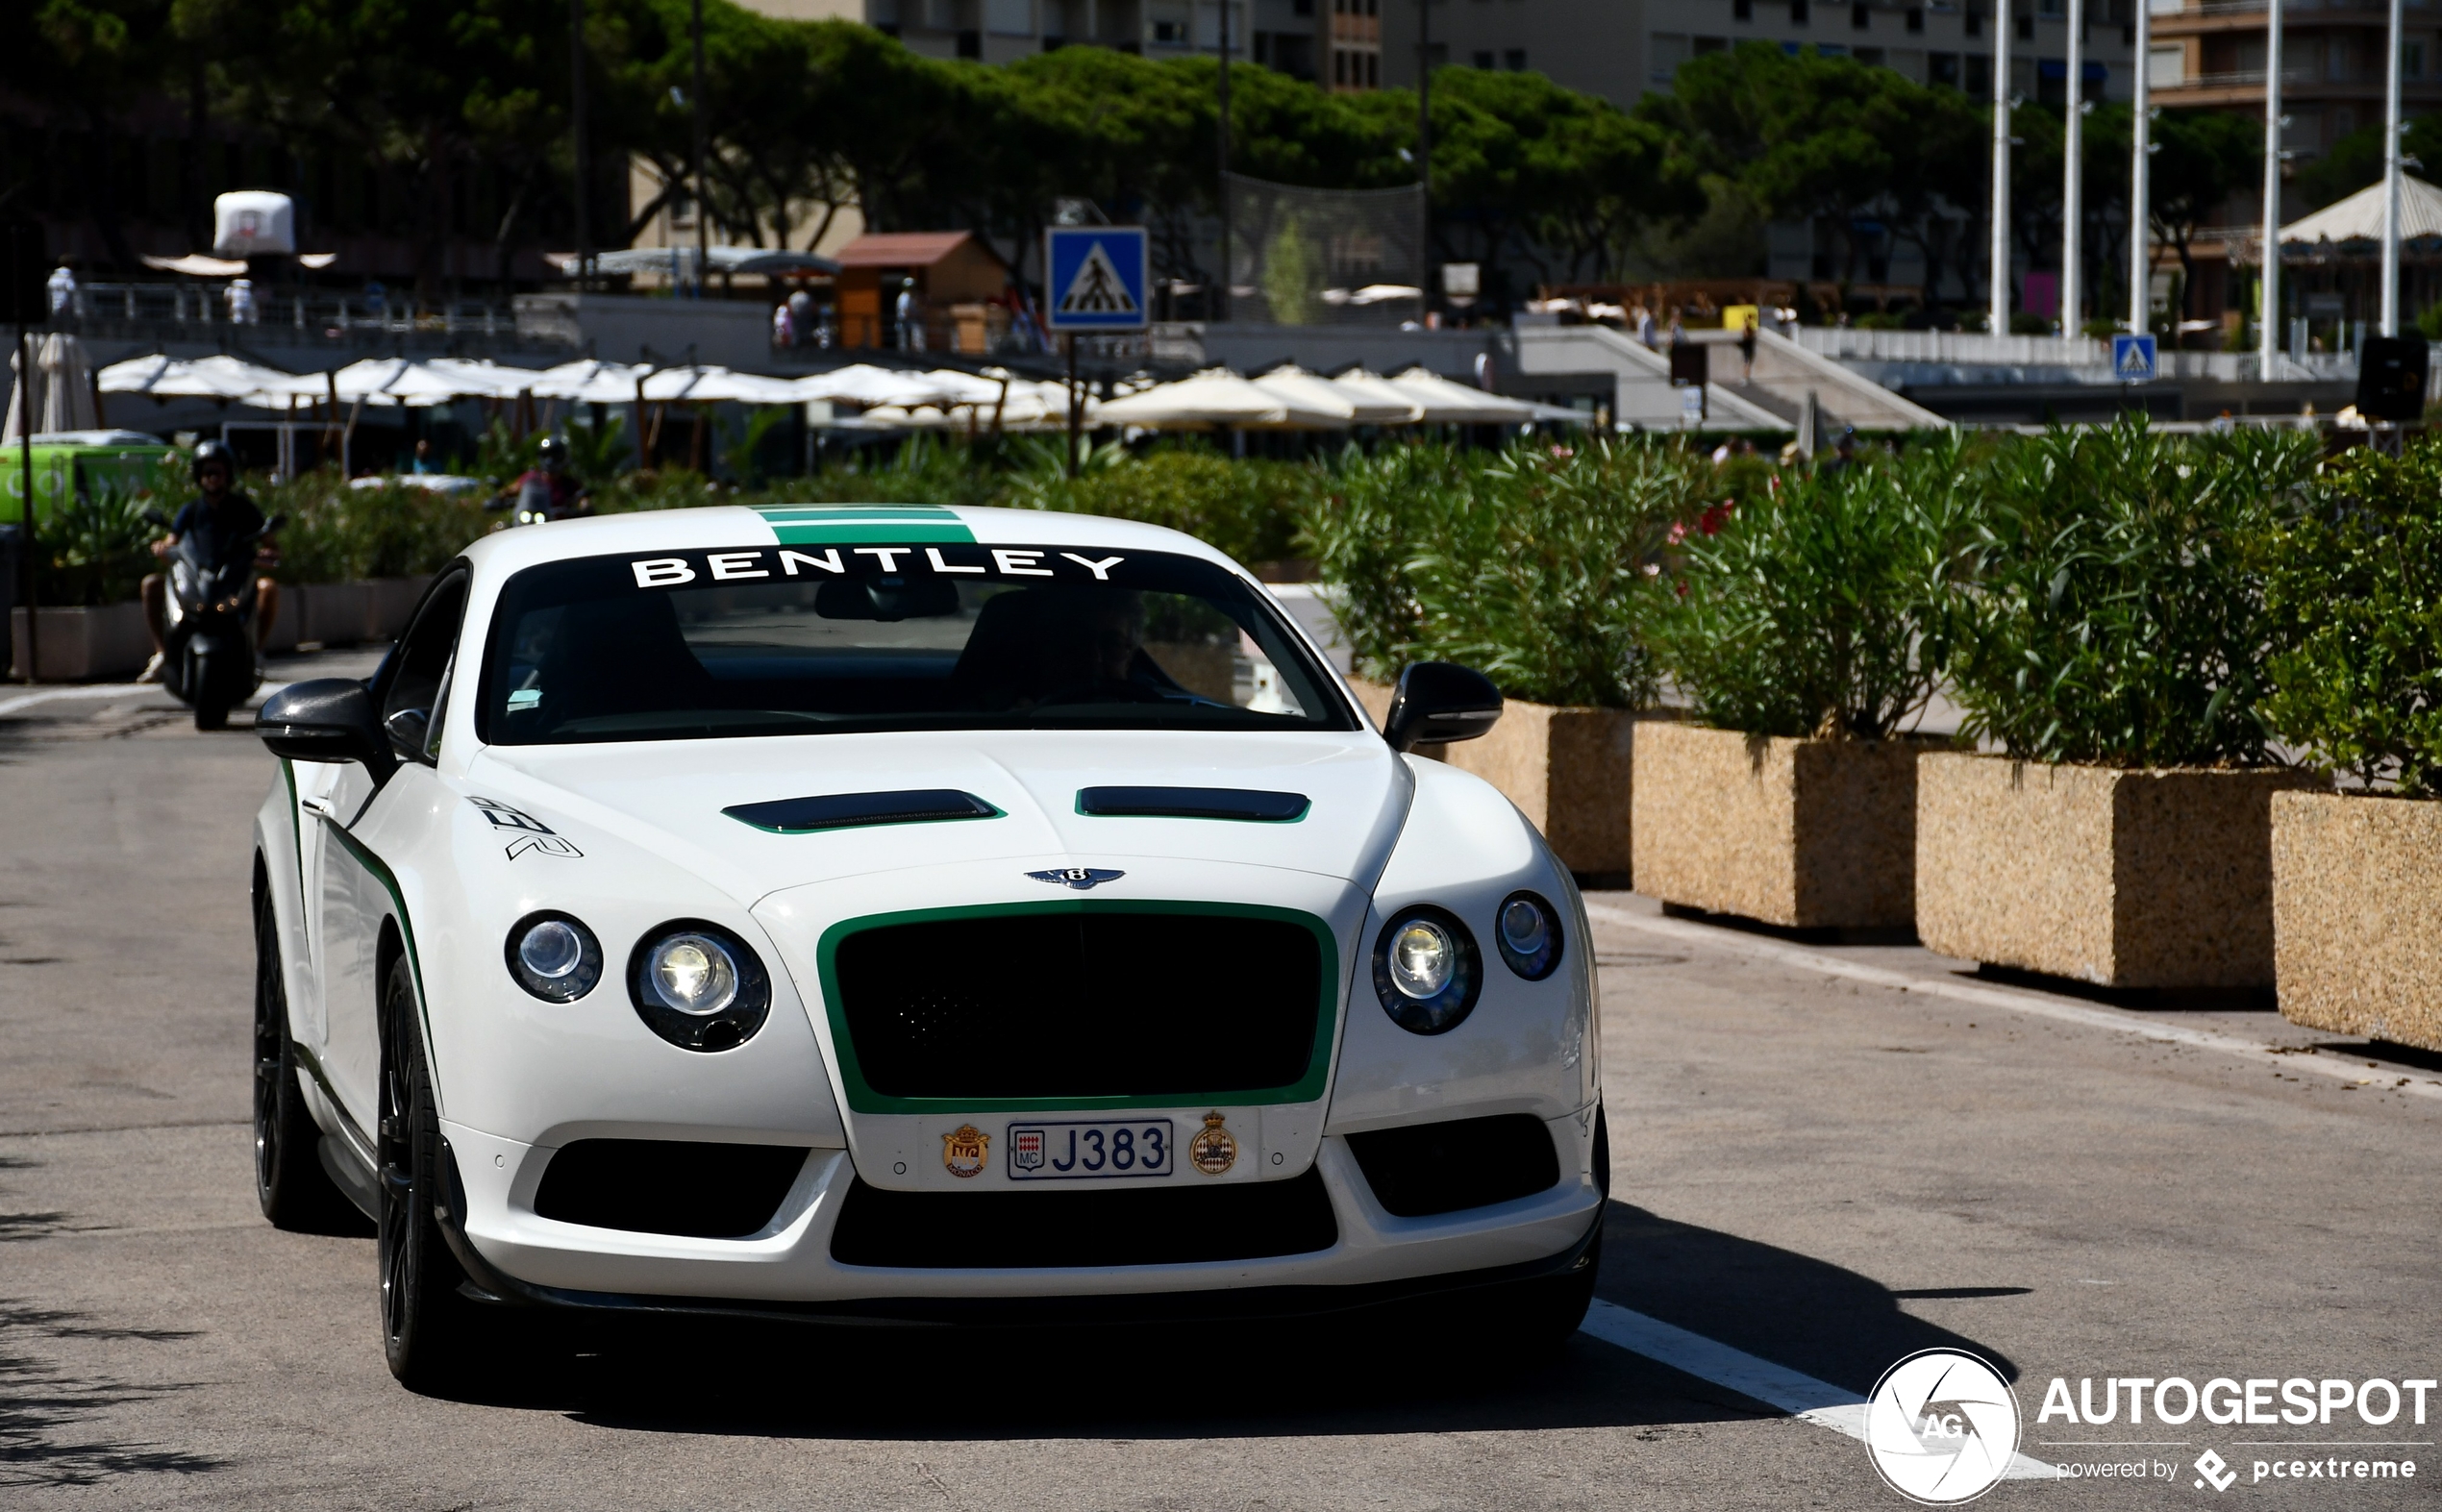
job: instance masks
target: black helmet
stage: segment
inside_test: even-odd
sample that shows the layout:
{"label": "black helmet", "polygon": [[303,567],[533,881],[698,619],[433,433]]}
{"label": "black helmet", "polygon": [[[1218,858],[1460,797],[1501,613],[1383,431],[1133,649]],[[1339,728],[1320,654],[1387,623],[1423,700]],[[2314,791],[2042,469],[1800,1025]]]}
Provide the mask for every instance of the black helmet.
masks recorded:
{"label": "black helmet", "polygon": [[225,442],[215,439],[206,439],[196,446],[190,459],[190,476],[199,483],[205,465],[217,461],[227,473],[231,482],[235,483],[237,471],[236,459],[231,449]]}
{"label": "black helmet", "polygon": [[540,441],[537,451],[537,459],[540,465],[550,467],[556,464],[564,464],[568,458],[568,447],[562,439],[555,435],[547,435]]}

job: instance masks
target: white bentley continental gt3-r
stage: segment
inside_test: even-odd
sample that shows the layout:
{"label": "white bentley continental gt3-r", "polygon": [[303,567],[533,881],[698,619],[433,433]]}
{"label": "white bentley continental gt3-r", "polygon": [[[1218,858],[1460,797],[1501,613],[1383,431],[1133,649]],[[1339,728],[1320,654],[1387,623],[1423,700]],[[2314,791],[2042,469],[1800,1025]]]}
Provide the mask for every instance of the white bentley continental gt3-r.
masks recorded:
{"label": "white bentley continental gt3-r", "polygon": [[1236,563],[1184,534],[1097,517],[985,508],[706,508],[499,532],[444,569],[375,677],[293,683],[262,709],[258,731],[282,765],[255,826],[257,1180],[274,1224],[320,1227],[351,1202],[375,1219],[387,1361],[411,1385],[439,1385],[481,1364],[494,1306],[926,1323],[1296,1316],[1402,1302],[1518,1340],[1560,1338],[1591,1296],[1607,1170],[1586,920],[1569,873],[1496,789],[1408,749],[1483,733],[1502,705],[1483,677],[1448,663],[1409,667],[1382,731],[1264,588]]}

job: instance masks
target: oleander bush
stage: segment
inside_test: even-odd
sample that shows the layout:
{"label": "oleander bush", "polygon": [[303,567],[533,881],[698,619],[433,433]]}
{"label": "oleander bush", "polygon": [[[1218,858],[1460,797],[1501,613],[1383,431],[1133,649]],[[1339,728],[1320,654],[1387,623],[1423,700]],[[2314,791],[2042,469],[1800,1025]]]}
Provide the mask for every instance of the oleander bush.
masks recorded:
{"label": "oleander bush", "polygon": [[374,488],[350,488],[332,470],[311,472],[280,483],[248,483],[258,507],[267,516],[284,513],[287,518],[276,537],[280,559],[271,574],[284,582],[312,583],[423,575],[435,571],[492,527],[498,517],[486,514],[482,493],[452,496],[399,483]]}
{"label": "oleander bush", "polygon": [[2267,534],[2262,557],[2267,609],[2280,649],[2269,659],[2262,714],[2273,732],[2322,770],[2346,772],[2363,786],[2425,799],[2442,790],[2442,447],[2426,443],[2395,459],[2358,449],[2328,466],[2311,490],[2312,507]]}
{"label": "oleander bush", "polygon": [[1643,632],[1660,594],[1660,561],[1673,523],[1697,515],[1721,481],[1705,457],[1682,443],[1591,437],[1570,447],[1522,440],[1496,454],[1459,453],[1433,444],[1387,447],[1369,457],[1351,449],[1329,474],[1306,514],[1306,531],[1363,675],[1387,682],[1408,662],[1429,658],[1461,662],[1483,671],[1508,696],[1545,704],[1637,708],[1654,702],[1658,682]]}
{"label": "oleander bush", "polygon": [[2312,435],[2251,431],[2178,438],[2130,417],[2108,428],[2055,431],[2001,449],[1980,474],[1981,491],[1948,666],[1968,736],[1989,738],[2020,759],[2125,767],[2263,765],[2273,761],[2262,706],[2274,627],[2265,609],[2262,538],[2298,519],[2318,455]]}
{"label": "oleander bush", "polygon": [[160,503],[149,489],[107,483],[79,492],[43,519],[37,543],[39,602],[51,606],[99,605],[135,599],[141,578],[155,567],[148,546],[161,533],[144,516]]}
{"label": "oleander bush", "polygon": [[1657,661],[1703,724],[1759,735],[1879,739],[1893,735],[1919,714],[1941,680],[1982,467],[1966,441],[1954,437],[1918,444],[1900,457],[1873,450],[1846,468],[1789,471],[1674,529],[1677,562],[1671,593],[1661,601],[1650,632]]}

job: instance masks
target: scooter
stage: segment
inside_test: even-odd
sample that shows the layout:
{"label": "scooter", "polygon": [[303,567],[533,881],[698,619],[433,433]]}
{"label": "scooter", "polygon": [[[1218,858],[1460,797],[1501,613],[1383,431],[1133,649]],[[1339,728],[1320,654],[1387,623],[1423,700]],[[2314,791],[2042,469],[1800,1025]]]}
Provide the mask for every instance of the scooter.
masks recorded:
{"label": "scooter", "polygon": [[[250,697],[262,682],[253,638],[257,601],[255,545],[285,523],[285,515],[275,515],[255,533],[227,544],[224,562],[216,569],[203,559],[193,538],[183,539],[168,552],[162,686],[192,708],[197,731],[225,729],[229,710]],[[146,518],[165,530],[169,523],[154,510]]]}

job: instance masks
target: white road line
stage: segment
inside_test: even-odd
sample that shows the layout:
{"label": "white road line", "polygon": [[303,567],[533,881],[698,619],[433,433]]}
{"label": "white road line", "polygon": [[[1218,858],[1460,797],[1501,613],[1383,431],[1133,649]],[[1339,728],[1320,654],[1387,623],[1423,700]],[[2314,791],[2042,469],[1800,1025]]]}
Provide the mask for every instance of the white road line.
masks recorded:
{"label": "white road line", "polygon": [[[1866,1400],[1854,1391],[1839,1387],[1598,1298],[1592,1302],[1580,1330],[1592,1337],[1780,1409],[1791,1416],[1863,1441]],[[2005,1479],[2058,1478],[2057,1467],[2015,1453]]]}
{"label": "white road line", "polygon": [[[102,699],[154,692],[168,696],[158,683],[125,683],[121,684],[88,684],[50,688],[0,702],[0,716],[6,716],[20,709],[58,700]],[[266,701],[289,684],[265,682],[258,691],[257,699]]]}
{"label": "white road line", "polygon": [[2134,1012],[2057,1001],[2031,992],[1914,976],[1781,942],[1757,938],[1691,921],[1642,916],[1588,900],[1587,914],[1600,922],[1904,992],[1909,992],[2227,1053],[2270,1065],[2276,1056],[2282,1070],[2313,1073],[2350,1083],[2442,1101],[2442,1083],[2426,1077],[2411,1077],[2405,1085],[2387,1085],[2399,1079],[2397,1071],[2378,1068],[2371,1077],[2362,1073],[2363,1061],[2345,1063],[2331,1053],[2285,1053],[2268,1042],[2162,1022]]}

